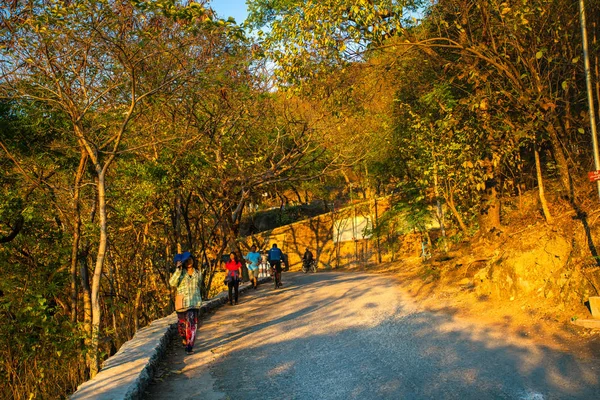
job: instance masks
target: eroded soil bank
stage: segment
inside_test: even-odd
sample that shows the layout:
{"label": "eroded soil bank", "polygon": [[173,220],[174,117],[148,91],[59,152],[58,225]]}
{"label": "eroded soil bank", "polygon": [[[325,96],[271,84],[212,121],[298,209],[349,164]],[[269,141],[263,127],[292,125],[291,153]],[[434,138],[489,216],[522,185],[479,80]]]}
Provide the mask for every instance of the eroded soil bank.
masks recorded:
{"label": "eroded soil bank", "polygon": [[533,337],[549,346],[580,351],[584,355],[596,357],[600,355],[600,331],[582,328],[571,323],[578,319],[592,318],[587,303],[588,296],[598,296],[600,270],[596,265],[588,247],[577,243],[586,243],[585,232],[580,223],[570,213],[566,212],[552,225],[547,225],[542,221],[514,220],[509,228],[481,237],[451,245],[447,253],[435,252],[430,260],[424,260],[418,256],[421,241],[417,234],[405,236],[397,261],[366,265],[348,265],[343,271],[361,271],[375,273],[392,274],[415,300],[431,310],[445,310],[465,316],[480,318],[488,323],[499,325],[522,336]]}

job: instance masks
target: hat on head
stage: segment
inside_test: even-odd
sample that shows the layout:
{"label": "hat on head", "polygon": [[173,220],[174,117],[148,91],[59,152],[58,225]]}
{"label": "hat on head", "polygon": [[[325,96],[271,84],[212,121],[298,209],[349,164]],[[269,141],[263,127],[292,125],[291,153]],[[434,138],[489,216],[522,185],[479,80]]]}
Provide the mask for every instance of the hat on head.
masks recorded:
{"label": "hat on head", "polygon": [[191,259],[191,253],[189,252],[185,252],[181,254],[181,259],[182,263],[183,263],[189,259],[190,257]]}
{"label": "hat on head", "polygon": [[189,252],[185,252],[180,254],[175,255],[174,260],[175,263],[178,264],[183,263],[188,260],[191,256],[191,253]]}

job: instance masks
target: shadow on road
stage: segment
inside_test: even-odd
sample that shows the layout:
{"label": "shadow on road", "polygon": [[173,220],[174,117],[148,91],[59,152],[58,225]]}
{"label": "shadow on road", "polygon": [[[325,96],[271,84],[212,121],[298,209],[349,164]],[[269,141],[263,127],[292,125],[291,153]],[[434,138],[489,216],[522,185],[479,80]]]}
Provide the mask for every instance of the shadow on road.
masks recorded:
{"label": "shadow on road", "polygon": [[[399,295],[392,280],[381,276],[336,274],[325,274],[289,276],[288,287],[278,291],[270,289],[243,301],[243,313],[230,307],[228,318],[218,318],[220,311],[206,320],[197,344],[198,352],[222,348],[223,356],[216,358],[209,368],[216,389],[232,399],[404,399],[561,398],[591,399],[600,398],[600,386],[594,364],[545,346],[536,345],[527,338],[509,336],[499,327],[479,325],[459,320],[452,312],[431,312],[420,310]],[[180,375],[173,379],[188,380],[194,378]],[[163,398],[158,390],[153,398]]]}

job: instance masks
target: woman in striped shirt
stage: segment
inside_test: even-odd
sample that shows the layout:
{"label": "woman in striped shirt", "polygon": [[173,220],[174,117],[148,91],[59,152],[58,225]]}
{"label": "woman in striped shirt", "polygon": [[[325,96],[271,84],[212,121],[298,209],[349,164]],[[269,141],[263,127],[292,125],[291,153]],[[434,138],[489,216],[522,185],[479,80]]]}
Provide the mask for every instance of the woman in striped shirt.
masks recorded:
{"label": "woman in striped shirt", "polygon": [[182,339],[187,354],[192,354],[197,330],[199,312],[202,302],[201,291],[202,277],[201,273],[194,265],[194,260],[189,252],[176,255],[174,260],[178,266],[169,281],[170,286],[177,288],[176,305],[176,310],[178,318],[178,331]]}

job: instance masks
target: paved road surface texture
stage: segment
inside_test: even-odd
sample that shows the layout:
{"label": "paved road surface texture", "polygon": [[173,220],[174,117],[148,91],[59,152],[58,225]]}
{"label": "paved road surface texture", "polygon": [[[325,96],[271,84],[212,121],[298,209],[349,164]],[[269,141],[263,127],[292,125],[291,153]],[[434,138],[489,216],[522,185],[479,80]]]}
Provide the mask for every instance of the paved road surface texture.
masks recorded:
{"label": "paved road surface texture", "polygon": [[284,288],[275,291],[270,283],[244,296],[238,306],[225,306],[207,317],[200,328],[194,355],[186,356],[180,344],[173,345],[163,367],[163,376],[148,389],[147,399],[241,399],[536,399],[600,399],[599,364],[535,343],[530,338],[509,334],[500,327],[485,325],[457,317],[450,312],[432,312],[421,309],[401,290],[392,278],[380,275],[333,273],[304,274],[287,272],[284,276]]}

